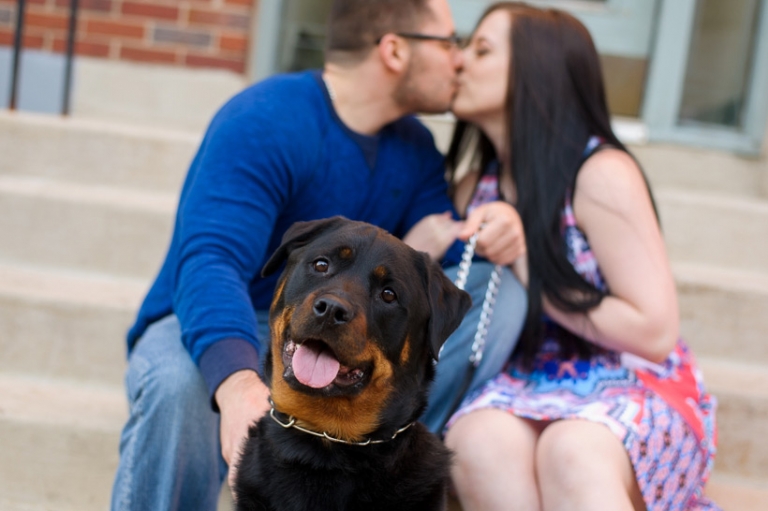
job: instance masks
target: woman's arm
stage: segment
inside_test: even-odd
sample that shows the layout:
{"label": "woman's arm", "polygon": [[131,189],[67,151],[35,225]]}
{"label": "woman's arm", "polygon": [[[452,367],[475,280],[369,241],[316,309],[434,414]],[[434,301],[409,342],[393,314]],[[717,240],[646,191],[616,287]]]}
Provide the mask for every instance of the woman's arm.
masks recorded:
{"label": "woman's arm", "polygon": [[634,354],[653,362],[662,362],[673,349],[679,333],[679,317],[675,285],[668,260],[664,242],[643,177],[635,161],[621,150],[606,149],[594,155],[586,161],[577,178],[573,204],[577,224],[587,237],[610,291],[598,307],[585,314],[567,313],[557,309],[545,297],[544,309],[553,319],[573,332],[605,348]]}

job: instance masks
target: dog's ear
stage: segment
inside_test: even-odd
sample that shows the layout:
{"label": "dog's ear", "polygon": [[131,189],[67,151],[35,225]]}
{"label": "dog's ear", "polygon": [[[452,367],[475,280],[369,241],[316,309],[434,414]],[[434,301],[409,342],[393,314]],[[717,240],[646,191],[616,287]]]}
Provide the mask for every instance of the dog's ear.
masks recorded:
{"label": "dog's ear", "polygon": [[439,264],[432,260],[427,254],[422,254],[426,261],[429,304],[430,302],[430,318],[428,326],[428,338],[431,356],[437,361],[442,346],[450,335],[459,327],[465,315],[472,305],[472,300],[468,293],[460,289],[446,277]]}
{"label": "dog's ear", "polygon": [[329,218],[295,223],[287,230],[283,236],[281,244],[275,251],[263,267],[261,273],[262,278],[268,276],[276,272],[287,258],[290,252],[309,243],[321,235],[332,230],[335,230],[352,221],[340,216],[336,216]]}

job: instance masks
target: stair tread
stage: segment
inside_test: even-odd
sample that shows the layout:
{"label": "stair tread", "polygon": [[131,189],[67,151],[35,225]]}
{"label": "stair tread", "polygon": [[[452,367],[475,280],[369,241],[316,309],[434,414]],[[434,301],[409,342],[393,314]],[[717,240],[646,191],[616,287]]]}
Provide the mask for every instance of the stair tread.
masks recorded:
{"label": "stair tread", "polygon": [[747,397],[768,400],[768,365],[733,361],[699,356],[697,360],[704,377],[705,383],[709,391],[716,392],[741,395]]}
{"label": "stair tread", "polygon": [[673,261],[671,265],[675,279],[678,284],[701,284],[730,291],[749,292],[768,295],[768,274],[758,271],[744,270],[730,267],[684,261]]}
{"label": "stair tread", "polygon": [[4,511],[68,511],[73,508],[68,508],[62,509],[58,504],[54,505],[41,501],[31,500],[27,502],[23,502],[16,500],[8,500],[7,498],[0,496],[0,508]]}
{"label": "stair tread", "polygon": [[83,204],[100,205],[117,208],[122,208],[166,214],[173,214],[176,208],[179,193],[139,189],[105,185],[85,184],[71,181],[57,180],[42,177],[4,174],[0,176],[0,193],[7,193],[30,197]]}
{"label": "stair tread", "polygon": [[765,480],[758,480],[722,474],[715,471],[708,482],[705,493],[709,497],[715,502],[726,509],[736,511],[755,511],[764,509],[764,504],[768,498],[768,473]]}
{"label": "stair tread", "polygon": [[672,187],[665,187],[658,190],[654,191],[655,198],[660,201],[672,201],[688,205],[696,205],[705,206],[709,208],[724,208],[751,213],[755,213],[763,215],[768,215],[768,199],[763,198],[730,194],[707,190],[690,190]]}
{"label": "stair tread", "polygon": [[198,144],[202,138],[202,134],[196,131],[134,124],[126,122],[80,117],[63,117],[30,112],[0,110],[0,122],[13,122],[30,126],[38,129],[43,128],[77,130],[87,133],[106,134],[143,139],[161,139],[176,142]]}
{"label": "stair tread", "polygon": [[0,262],[0,296],[12,296],[35,300],[65,302],[125,310],[135,310],[144,296],[149,285],[145,280],[114,276],[105,274],[88,273],[4,263]]}
{"label": "stair tread", "polygon": [[60,380],[52,380],[5,373],[0,373],[0,419],[11,420],[18,422],[53,425],[59,427],[70,427],[92,431],[103,431],[112,432],[119,431],[127,417],[127,405],[123,390],[119,387],[104,385],[91,385]]}

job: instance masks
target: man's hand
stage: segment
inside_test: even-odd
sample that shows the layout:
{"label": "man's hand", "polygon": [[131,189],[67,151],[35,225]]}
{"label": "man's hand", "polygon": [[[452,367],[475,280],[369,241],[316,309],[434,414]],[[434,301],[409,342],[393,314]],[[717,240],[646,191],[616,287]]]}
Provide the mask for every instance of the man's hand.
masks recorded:
{"label": "man's hand", "polygon": [[424,217],[410,229],[403,239],[404,242],[413,248],[420,251],[427,252],[433,260],[441,260],[450,246],[452,245],[457,238],[463,224],[454,220],[450,212],[446,212],[441,214],[434,214]]}
{"label": "man's hand", "polygon": [[504,265],[511,265],[522,256],[526,255],[526,246],[525,235],[521,219],[516,209],[505,201],[495,201],[479,206],[470,213],[457,237],[463,240],[468,240],[473,234],[479,230],[476,248],[476,253],[495,264]]}
{"label": "man's hand", "polygon": [[243,441],[247,437],[249,427],[261,418],[271,408],[268,401],[269,390],[253,370],[243,370],[234,373],[222,382],[215,393],[215,398],[220,410],[220,437],[223,457],[229,466],[228,479],[230,488],[234,488],[235,475],[241,452]]}

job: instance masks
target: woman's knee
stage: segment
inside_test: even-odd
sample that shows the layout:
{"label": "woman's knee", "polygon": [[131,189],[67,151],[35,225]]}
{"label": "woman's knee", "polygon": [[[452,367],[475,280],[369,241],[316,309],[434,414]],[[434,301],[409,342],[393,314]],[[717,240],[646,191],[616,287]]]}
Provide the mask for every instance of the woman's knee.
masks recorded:
{"label": "woman's knee", "polygon": [[548,489],[560,492],[579,492],[614,484],[628,487],[634,479],[630,461],[619,439],[604,425],[583,420],[563,420],[554,422],[544,429],[537,444],[535,453],[537,478],[544,492]]}
{"label": "woman's knee", "polygon": [[536,427],[530,423],[500,410],[489,409],[472,412],[459,419],[448,432],[446,442],[455,454],[452,478],[462,504],[469,509],[522,509],[533,511],[539,510],[538,492],[534,475],[533,454],[537,434]]}
{"label": "woman's knee", "polygon": [[534,429],[524,421],[503,411],[494,409],[485,409],[470,413],[460,418],[449,430],[446,436],[446,444],[455,454],[455,463],[463,468],[472,470],[514,463],[529,458],[532,467],[533,447],[536,441]]}

